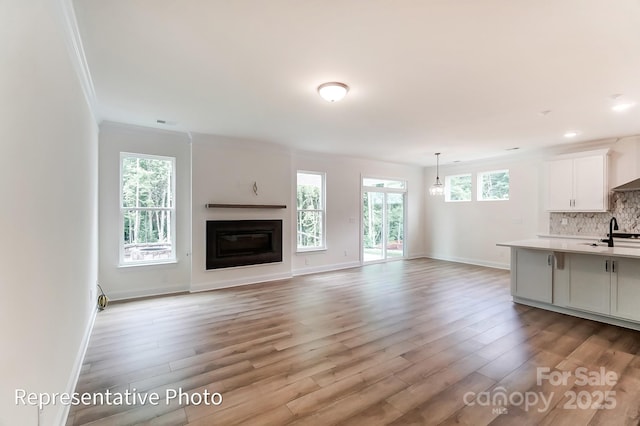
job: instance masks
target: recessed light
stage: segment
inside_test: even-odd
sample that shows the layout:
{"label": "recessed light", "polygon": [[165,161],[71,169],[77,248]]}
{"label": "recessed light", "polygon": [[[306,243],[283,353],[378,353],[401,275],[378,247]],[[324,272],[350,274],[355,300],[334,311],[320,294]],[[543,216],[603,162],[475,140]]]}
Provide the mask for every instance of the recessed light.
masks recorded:
{"label": "recessed light", "polygon": [[568,131],[564,133],[564,137],[567,138],[572,138],[576,137],[579,133],[576,131]]}
{"label": "recessed light", "polygon": [[637,104],[634,102],[624,102],[626,103],[621,103],[614,105],[611,109],[616,112],[622,112],[627,110],[635,106]]}
{"label": "recessed light", "polygon": [[505,149],[507,151],[519,150],[521,148],[519,147],[513,147]]}
{"label": "recessed light", "polygon": [[169,126],[174,126],[178,125],[178,122],[176,121],[169,121],[162,119],[157,119],[156,122],[157,124]]}
{"label": "recessed light", "polygon": [[551,110],[544,110],[539,112],[539,115],[544,116],[546,116],[551,113]]}

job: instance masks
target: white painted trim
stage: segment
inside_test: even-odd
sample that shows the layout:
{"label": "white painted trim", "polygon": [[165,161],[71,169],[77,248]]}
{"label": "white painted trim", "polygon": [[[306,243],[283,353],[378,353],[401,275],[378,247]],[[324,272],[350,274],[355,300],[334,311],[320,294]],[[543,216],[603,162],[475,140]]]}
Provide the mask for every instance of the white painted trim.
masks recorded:
{"label": "white painted trim", "polygon": [[[84,335],[74,362],[70,376],[65,389],[66,394],[72,394],[75,390],[81,371],[88,347],[90,339],[97,315],[98,311],[97,306],[93,311],[85,330]],[[70,408],[70,405],[66,404],[61,404],[54,424],[63,426],[66,424]]]}
{"label": "white painted trim", "polygon": [[551,160],[573,159],[591,156],[608,156],[610,153],[610,148],[604,148],[600,149],[586,151],[581,151],[562,154],[554,156]]}
{"label": "white painted trim", "polygon": [[280,280],[290,279],[293,276],[288,272],[286,273],[281,273],[242,278],[227,280],[215,281],[204,283],[192,284],[189,291],[193,293],[240,286]]}
{"label": "white painted trim", "polygon": [[293,270],[293,276],[298,276],[312,274],[316,273],[333,271],[352,268],[360,267],[361,263],[358,261],[351,261],[353,262],[348,262],[337,264],[309,267],[297,269]]}
{"label": "white painted trim", "polygon": [[65,36],[64,37],[65,42],[73,66],[79,79],[81,87],[87,103],[91,111],[96,125],[101,121],[98,115],[95,88],[92,79],[89,66],[85,55],[81,37],[77,24],[77,20],[72,0],[58,0],[59,9],[63,23]]}
{"label": "white painted trim", "polygon": [[418,253],[416,254],[409,255],[404,259],[407,260],[411,260],[423,258],[428,258],[428,256],[424,253]]}
{"label": "white painted trim", "polygon": [[[148,266],[165,264],[170,263],[177,263],[177,252],[176,248],[177,230],[177,205],[176,182],[177,176],[176,172],[177,156],[167,156],[155,155],[144,153],[120,152],[119,159],[119,233],[119,260],[118,267]],[[138,207],[123,207],[123,180],[124,160],[128,158],[137,158],[150,160],[167,161],[171,162],[171,187],[172,203],[171,207],[156,207],[152,208]],[[167,211],[170,213],[171,251],[172,258],[164,259],[141,261],[131,261],[127,264],[124,259],[125,254],[124,239],[124,220],[126,212],[135,210],[140,211]]]}
{"label": "white painted trim", "polygon": [[109,292],[107,295],[110,301],[114,301],[125,300],[144,297],[160,296],[177,293],[181,293],[189,291],[189,285],[171,285],[171,286],[132,290],[116,292]]}
{"label": "white painted trim", "polygon": [[450,262],[463,263],[473,265],[506,270],[510,270],[510,264],[508,263],[491,262],[478,259],[472,259],[455,257],[434,255],[435,254],[429,254],[425,256],[425,257],[437,260],[450,261]]}
{"label": "white painted trim", "polygon": [[[306,170],[296,170],[296,182],[295,187],[296,201],[295,232],[295,242],[296,252],[300,253],[318,251],[327,251],[327,208],[326,183],[327,181],[325,172]],[[322,230],[321,247],[304,247],[302,248],[298,247],[297,236],[297,221],[299,212],[320,212],[322,215]],[[297,201],[298,174],[317,175],[321,177],[321,201],[322,209],[298,209]]]}

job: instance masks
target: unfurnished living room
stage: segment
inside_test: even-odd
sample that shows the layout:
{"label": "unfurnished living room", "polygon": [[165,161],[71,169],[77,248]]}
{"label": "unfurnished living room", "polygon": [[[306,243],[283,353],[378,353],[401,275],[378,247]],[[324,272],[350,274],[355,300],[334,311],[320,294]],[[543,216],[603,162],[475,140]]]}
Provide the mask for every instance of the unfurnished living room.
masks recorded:
{"label": "unfurnished living room", "polygon": [[0,426],[151,425],[640,425],[640,0],[410,0],[397,2],[370,0],[3,0],[0,4],[0,190],[3,245],[0,257]]}

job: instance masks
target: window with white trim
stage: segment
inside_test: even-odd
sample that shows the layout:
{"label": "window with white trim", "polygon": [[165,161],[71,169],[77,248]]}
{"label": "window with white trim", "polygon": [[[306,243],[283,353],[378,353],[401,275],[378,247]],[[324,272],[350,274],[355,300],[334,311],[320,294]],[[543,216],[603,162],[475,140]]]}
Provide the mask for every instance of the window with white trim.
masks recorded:
{"label": "window with white trim", "polygon": [[455,175],[445,176],[445,202],[463,202],[472,200],[472,174],[461,174]]}
{"label": "window with white trim", "polygon": [[326,248],[325,243],[326,238],[325,231],[325,174],[320,172],[298,171],[297,174],[297,251],[303,251],[322,250]]}
{"label": "window with white trim", "polygon": [[120,156],[120,265],[164,263],[175,261],[175,158],[123,152]]}
{"label": "window with white trim", "polygon": [[510,185],[509,170],[495,170],[497,171],[479,172],[477,178],[477,196],[479,201],[498,200],[509,200],[509,191]]}

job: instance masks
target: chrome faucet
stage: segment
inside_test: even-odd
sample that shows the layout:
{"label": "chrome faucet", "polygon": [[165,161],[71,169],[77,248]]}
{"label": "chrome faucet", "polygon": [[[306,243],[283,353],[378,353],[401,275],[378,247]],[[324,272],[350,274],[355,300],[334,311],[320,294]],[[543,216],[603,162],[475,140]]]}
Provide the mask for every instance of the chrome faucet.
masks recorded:
{"label": "chrome faucet", "polygon": [[617,220],[615,217],[612,217],[609,223],[609,237],[607,241],[608,243],[608,247],[614,247],[613,234],[613,230],[619,230],[619,228]]}

